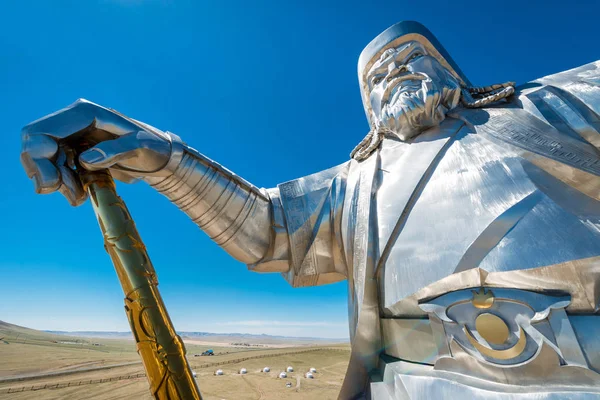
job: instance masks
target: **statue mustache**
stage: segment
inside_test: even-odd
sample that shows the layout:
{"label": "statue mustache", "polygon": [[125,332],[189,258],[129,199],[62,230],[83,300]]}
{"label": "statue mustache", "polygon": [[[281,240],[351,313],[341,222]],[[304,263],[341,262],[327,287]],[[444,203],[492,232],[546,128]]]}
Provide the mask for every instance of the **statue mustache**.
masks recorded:
{"label": "statue mustache", "polygon": [[[386,78],[389,82],[387,87],[383,95],[383,105],[394,104],[392,103],[396,102],[400,94],[402,88],[408,86],[403,84],[404,82],[411,81],[415,82],[424,81],[430,81],[429,76],[423,73],[408,72],[408,73],[399,74],[395,74],[394,76]],[[415,88],[414,92],[422,88],[422,84]]]}
{"label": "statue mustache", "polygon": [[[406,138],[414,136],[417,131],[421,131],[428,127],[437,125],[444,119],[447,109],[443,104],[445,96],[443,96],[444,91],[439,82],[434,81],[422,74],[419,79],[418,84],[405,91],[398,88],[382,109],[382,113],[379,121],[381,126],[399,134],[402,137]],[[402,80],[405,81],[409,79],[407,74]]]}
{"label": "statue mustache", "polygon": [[[422,80],[419,85],[402,92],[400,87],[383,105],[382,112],[382,116],[387,116],[396,119],[402,114],[413,117],[418,113],[424,112],[424,110],[429,105],[430,112],[434,109],[433,105],[438,105],[438,96],[435,96],[436,91],[430,81]],[[410,118],[407,122],[413,125],[419,122]]]}

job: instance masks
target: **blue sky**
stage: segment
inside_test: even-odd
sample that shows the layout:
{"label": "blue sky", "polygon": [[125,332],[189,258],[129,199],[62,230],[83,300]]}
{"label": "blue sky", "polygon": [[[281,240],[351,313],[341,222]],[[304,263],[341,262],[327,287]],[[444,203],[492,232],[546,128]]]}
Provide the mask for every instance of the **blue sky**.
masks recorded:
{"label": "blue sky", "polygon": [[[0,234],[0,320],[40,329],[65,330],[127,330],[121,291],[89,203],[74,209],[59,195],[37,196],[19,163],[20,127],[81,97],[116,109],[129,116],[177,134],[200,151],[262,188],[342,163],[368,129],[357,84],[356,65],[361,49],[375,36],[396,21],[413,19],[428,25],[474,84],[484,85],[512,80],[520,83],[600,59],[600,45],[597,28],[600,3],[592,0],[569,3],[554,1],[310,1],[182,1],[140,0],[32,1],[4,1],[0,15],[0,121],[3,139],[0,153],[3,164],[0,208],[3,212]],[[183,213],[143,183],[117,187],[130,209],[157,269],[162,294],[177,330],[240,332],[347,338],[346,282],[315,288],[292,289],[278,274],[252,274],[209,240]]]}

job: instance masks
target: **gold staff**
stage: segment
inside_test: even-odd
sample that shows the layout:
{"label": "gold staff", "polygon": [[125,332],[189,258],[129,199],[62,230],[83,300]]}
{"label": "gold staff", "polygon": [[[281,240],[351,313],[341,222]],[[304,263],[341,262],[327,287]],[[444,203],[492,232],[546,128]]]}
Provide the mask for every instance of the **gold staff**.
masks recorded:
{"label": "gold staff", "polygon": [[95,213],[104,237],[105,248],[112,260],[125,295],[125,309],[150,386],[150,390],[155,399],[164,400],[188,399],[193,400],[202,398],[186,357],[184,343],[176,333],[159,292],[157,277],[144,245],[126,206],[116,192],[114,181],[108,171],[92,172],[79,169],[80,175],[85,188],[90,196]]}

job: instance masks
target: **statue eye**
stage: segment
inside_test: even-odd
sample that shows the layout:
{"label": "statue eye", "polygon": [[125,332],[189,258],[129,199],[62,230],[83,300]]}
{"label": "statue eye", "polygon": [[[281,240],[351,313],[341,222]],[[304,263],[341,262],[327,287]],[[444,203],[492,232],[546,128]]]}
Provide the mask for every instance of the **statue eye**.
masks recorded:
{"label": "statue eye", "polygon": [[417,51],[413,53],[408,60],[408,61],[412,61],[424,55],[423,54],[423,53]]}
{"label": "statue eye", "polygon": [[384,77],[381,75],[377,76],[375,76],[371,81],[371,86],[373,86],[377,85],[382,81]]}

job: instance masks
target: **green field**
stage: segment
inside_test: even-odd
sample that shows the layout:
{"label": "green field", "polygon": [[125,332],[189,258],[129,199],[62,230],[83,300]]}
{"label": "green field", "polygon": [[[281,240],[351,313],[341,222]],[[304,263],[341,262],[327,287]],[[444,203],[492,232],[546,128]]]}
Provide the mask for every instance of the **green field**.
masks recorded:
{"label": "green field", "polygon": [[[144,371],[132,340],[83,338],[54,335],[0,322],[0,371],[0,399],[150,399],[146,377],[140,376]],[[186,343],[189,362],[195,372],[204,399],[213,400],[232,399],[336,399],[343,380],[350,354],[348,345],[286,347],[282,348],[252,348],[234,347],[220,342],[210,346]],[[193,357],[192,354],[200,353],[208,348],[214,349],[216,356]],[[304,373],[311,367],[317,368],[315,379],[304,379]],[[284,371],[287,366],[293,366],[295,372],[288,373],[288,378],[278,379],[279,372]],[[214,376],[216,368],[224,371],[224,376]],[[249,371],[245,376],[237,373],[242,367]],[[272,368],[270,373],[259,372],[266,366]],[[288,382],[292,384],[291,388],[285,387]]]}

